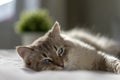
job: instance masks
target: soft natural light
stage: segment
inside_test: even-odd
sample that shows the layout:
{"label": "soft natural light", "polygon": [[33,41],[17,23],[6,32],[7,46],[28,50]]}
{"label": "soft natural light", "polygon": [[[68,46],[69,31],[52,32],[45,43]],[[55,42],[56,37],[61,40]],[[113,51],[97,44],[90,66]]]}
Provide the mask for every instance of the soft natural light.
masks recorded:
{"label": "soft natural light", "polygon": [[14,0],[0,0],[0,6],[10,2]]}
{"label": "soft natural light", "polygon": [[0,0],[0,22],[6,20],[10,18],[14,15],[15,11],[15,0]]}

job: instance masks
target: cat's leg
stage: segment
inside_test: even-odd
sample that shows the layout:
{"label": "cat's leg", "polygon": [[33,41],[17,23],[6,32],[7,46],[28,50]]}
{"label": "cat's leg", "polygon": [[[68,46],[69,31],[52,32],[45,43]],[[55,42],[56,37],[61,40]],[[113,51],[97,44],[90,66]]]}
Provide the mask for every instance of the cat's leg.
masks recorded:
{"label": "cat's leg", "polygon": [[93,69],[97,70],[110,71],[108,72],[120,73],[120,60],[117,58],[113,56],[104,54],[105,53],[99,52],[98,52],[100,57],[101,57],[99,61],[95,60],[98,62],[94,63],[94,65]]}
{"label": "cat's leg", "polygon": [[[104,51],[106,51],[104,49],[109,45],[110,45],[111,44],[109,40],[110,39],[108,39],[105,37],[101,37],[97,35],[95,35],[85,30],[75,29],[72,30],[68,32],[64,34],[66,34],[72,37],[82,41],[94,47],[95,48],[97,49],[95,50]],[[109,44],[108,43],[109,41]],[[106,44],[107,42],[107,45]]]}
{"label": "cat's leg", "polygon": [[120,60],[120,43],[117,42],[113,40],[109,39],[105,37],[95,37],[95,36],[92,38],[85,37],[80,39],[82,40],[86,43],[87,43],[92,46],[96,48],[96,50],[106,52],[108,54],[118,57]]}
{"label": "cat's leg", "polygon": [[120,73],[120,60],[118,59],[112,58],[114,59],[110,58],[105,58],[107,69],[107,71],[115,72],[116,73]]}
{"label": "cat's leg", "polygon": [[67,35],[69,35],[74,38],[81,40],[86,43],[94,47],[95,49],[96,47],[96,50],[105,52],[109,54],[120,58],[120,43],[110,39],[106,37],[92,34],[88,31],[84,30],[75,29],[73,30],[67,33],[70,33]]}

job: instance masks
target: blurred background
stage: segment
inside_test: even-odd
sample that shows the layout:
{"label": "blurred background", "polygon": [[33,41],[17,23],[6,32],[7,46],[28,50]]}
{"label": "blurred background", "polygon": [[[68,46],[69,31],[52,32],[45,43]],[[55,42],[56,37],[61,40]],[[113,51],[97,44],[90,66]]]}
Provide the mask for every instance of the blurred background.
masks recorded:
{"label": "blurred background", "polygon": [[67,30],[75,27],[76,26],[88,28],[94,31],[110,37],[111,38],[113,38],[119,41],[120,39],[120,0],[0,0],[0,49],[12,49],[16,47],[14,46],[21,45],[22,43],[21,34],[17,34],[14,29],[15,25],[15,24],[19,19],[21,12],[26,11],[31,11],[40,10],[43,8],[47,9],[49,13],[49,16],[52,17],[52,22],[56,21],[57,19],[61,25],[63,29]]}

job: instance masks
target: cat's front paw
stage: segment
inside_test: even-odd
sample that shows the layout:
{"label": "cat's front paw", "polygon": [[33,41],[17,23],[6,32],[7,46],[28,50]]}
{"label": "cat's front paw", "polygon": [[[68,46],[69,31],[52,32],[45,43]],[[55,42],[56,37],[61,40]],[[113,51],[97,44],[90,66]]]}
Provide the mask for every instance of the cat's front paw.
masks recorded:
{"label": "cat's front paw", "polygon": [[115,61],[113,67],[114,65],[113,71],[118,74],[120,74],[120,60],[117,60]]}

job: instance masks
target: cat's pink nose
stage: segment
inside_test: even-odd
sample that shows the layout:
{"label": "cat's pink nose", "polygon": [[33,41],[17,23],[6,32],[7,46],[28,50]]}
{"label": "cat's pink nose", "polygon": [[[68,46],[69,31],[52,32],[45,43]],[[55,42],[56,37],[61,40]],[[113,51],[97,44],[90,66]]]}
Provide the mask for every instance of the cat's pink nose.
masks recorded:
{"label": "cat's pink nose", "polygon": [[63,68],[64,68],[64,64],[62,62],[59,66]]}

